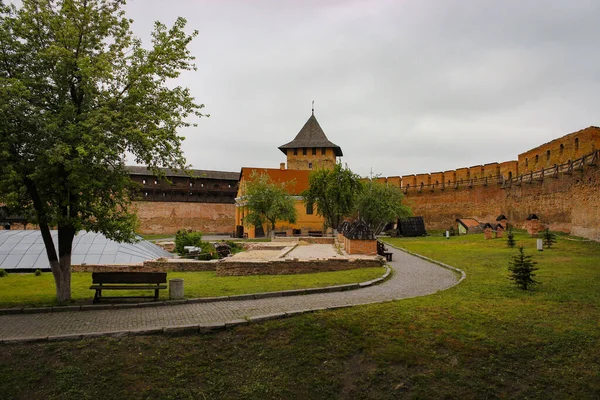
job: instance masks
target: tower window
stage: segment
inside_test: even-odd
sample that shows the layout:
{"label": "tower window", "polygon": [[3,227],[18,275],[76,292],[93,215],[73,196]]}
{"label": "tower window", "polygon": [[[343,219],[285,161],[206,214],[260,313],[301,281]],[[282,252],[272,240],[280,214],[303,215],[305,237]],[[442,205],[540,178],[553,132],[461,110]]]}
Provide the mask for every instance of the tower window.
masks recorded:
{"label": "tower window", "polygon": [[298,149],[296,148],[293,149],[293,153],[296,157],[298,153]]}
{"label": "tower window", "polygon": [[560,147],[560,154],[563,154],[564,150],[564,144],[561,144]]}
{"label": "tower window", "polygon": [[326,148],[323,147],[321,150],[321,154],[324,155],[326,155]]}
{"label": "tower window", "polygon": [[579,148],[579,138],[576,138],[575,141],[575,150],[578,150]]}
{"label": "tower window", "polygon": [[536,155],[535,158],[535,163],[537,164],[539,160],[539,155]]}
{"label": "tower window", "polygon": [[311,163],[309,163],[308,166],[309,169],[312,169],[313,164]]}
{"label": "tower window", "polygon": [[317,150],[314,146],[312,149],[312,155],[316,155],[317,154]]}
{"label": "tower window", "polygon": [[547,160],[548,160],[550,159],[551,151],[549,150],[547,150],[546,155]]}
{"label": "tower window", "polygon": [[303,148],[303,155],[307,155],[307,148]]}

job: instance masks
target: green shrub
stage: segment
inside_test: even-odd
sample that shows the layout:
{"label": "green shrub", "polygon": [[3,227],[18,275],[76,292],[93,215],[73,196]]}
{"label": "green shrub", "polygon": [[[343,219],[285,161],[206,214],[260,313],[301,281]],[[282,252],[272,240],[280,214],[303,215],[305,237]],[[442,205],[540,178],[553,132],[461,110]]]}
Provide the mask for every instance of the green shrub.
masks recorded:
{"label": "green shrub", "polygon": [[34,273],[35,276],[40,276],[42,275],[42,271],[40,269],[36,269]]}
{"label": "green shrub", "polygon": [[182,229],[177,232],[175,239],[175,250],[180,256],[185,254],[184,246],[192,246],[201,247],[202,241],[202,233],[200,232],[189,230],[184,230]]}
{"label": "green shrub", "polygon": [[0,269],[0,278],[4,277],[8,275],[6,271],[4,269]]}
{"label": "green shrub", "polygon": [[245,250],[243,246],[240,243],[229,240],[225,242],[230,246],[230,247],[232,254],[235,254]]}

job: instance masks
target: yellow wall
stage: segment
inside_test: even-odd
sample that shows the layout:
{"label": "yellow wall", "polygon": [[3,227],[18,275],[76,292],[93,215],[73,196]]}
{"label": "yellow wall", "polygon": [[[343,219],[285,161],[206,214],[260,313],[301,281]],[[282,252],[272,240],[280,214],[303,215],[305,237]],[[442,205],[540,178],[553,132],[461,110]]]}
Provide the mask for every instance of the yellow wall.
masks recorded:
{"label": "yellow wall", "polygon": [[[313,208],[313,214],[310,215],[306,214],[306,206],[300,198],[296,202],[295,207],[297,211],[297,221],[294,225],[286,221],[277,221],[275,231],[285,231],[290,237],[292,234],[294,229],[301,229],[303,235],[308,235],[308,231],[322,231],[323,229],[324,219],[317,215],[316,205]],[[255,238],[255,229],[253,225],[245,225],[243,223],[243,217],[247,214],[247,210],[245,206],[238,205],[236,208],[236,225],[243,225],[244,227],[244,232],[248,234],[248,238]],[[269,230],[267,224],[263,224],[263,229],[266,235]]]}
{"label": "yellow wall", "polygon": [[[304,170],[322,168],[332,168],[335,166],[336,158],[333,148],[325,148],[325,155],[322,154],[322,148],[317,147],[315,156],[312,152],[312,148],[306,148],[306,155],[303,155],[303,148],[293,149],[286,149],[287,161],[287,169],[294,170]],[[310,163],[312,163],[312,168],[308,168]],[[293,155],[296,149],[297,154]]]}
{"label": "yellow wall", "polygon": [[[296,184],[291,187],[292,193],[296,198],[297,221],[294,225],[284,221],[277,221],[275,231],[284,231],[291,236],[293,229],[301,229],[303,235],[308,235],[308,231],[322,231],[324,223],[323,217],[318,216],[316,205],[313,208],[313,214],[306,214],[306,206],[298,194],[308,187],[308,171],[302,172],[288,170],[262,169],[261,171],[270,175],[272,180],[275,176],[277,182],[293,179]],[[255,238],[255,229],[253,225],[249,225],[244,224],[244,218],[247,213],[247,209],[244,205],[243,197],[245,189],[245,183],[246,177],[251,175],[251,169],[242,168],[242,171],[236,201],[236,206],[235,225],[244,225],[244,232],[247,233],[249,238]],[[269,230],[266,223],[263,228],[266,235]]]}

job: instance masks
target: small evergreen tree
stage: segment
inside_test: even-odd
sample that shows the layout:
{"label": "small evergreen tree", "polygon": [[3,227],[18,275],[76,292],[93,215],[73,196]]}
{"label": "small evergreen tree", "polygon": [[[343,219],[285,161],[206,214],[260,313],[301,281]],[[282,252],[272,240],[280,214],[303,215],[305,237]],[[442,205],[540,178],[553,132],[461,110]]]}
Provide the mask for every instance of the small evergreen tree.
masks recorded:
{"label": "small evergreen tree", "polygon": [[516,244],[516,239],[515,241],[514,234],[512,228],[513,227],[509,227],[507,237],[507,246],[511,248],[514,248]]}
{"label": "small evergreen tree", "polygon": [[533,256],[525,254],[522,245],[519,249],[519,253],[512,257],[508,268],[510,272],[509,278],[522,289],[527,290],[528,286],[540,284],[532,278],[536,275],[533,272],[540,269],[534,266],[538,263],[533,260]]}
{"label": "small evergreen tree", "polygon": [[555,242],[556,244],[556,236],[554,233],[550,232],[548,228],[547,228],[542,235],[542,238],[544,246],[549,249]]}

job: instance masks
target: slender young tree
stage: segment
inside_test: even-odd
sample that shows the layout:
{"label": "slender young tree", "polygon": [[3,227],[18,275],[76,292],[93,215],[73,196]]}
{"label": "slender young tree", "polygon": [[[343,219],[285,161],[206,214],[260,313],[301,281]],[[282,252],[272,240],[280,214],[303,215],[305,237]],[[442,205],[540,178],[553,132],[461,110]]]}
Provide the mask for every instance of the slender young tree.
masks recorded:
{"label": "slender young tree", "polygon": [[556,243],[556,234],[552,233],[548,228],[543,232],[542,237],[543,243],[545,247],[549,249],[553,246],[552,245]]}
{"label": "slender young tree", "polygon": [[519,249],[519,253],[513,256],[509,264],[509,278],[523,290],[527,290],[529,286],[539,284],[539,282],[533,279],[535,276],[534,271],[540,269],[534,266],[538,263],[533,260],[533,256],[525,254],[522,245]]}
{"label": "slender young tree", "polygon": [[[203,105],[195,103],[188,89],[173,85],[171,81],[183,71],[194,70],[193,58],[187,47],[197,33],[184,33],[186,21],[179,17],[170,29],[156,21],[150,47],[145,49],[129,28],[132,22],[124,13],[125,0],[22,0],[20,7],[0,3],[0,201],[18,214],[30,217],[29,221],[39,225],[56,285],[58,302],[65,302],[71,299],[71,255],[73,238],[79,230],[99,232],[116,241],[133,241],[136,218],[130,207],[134,187],[125,168],[125,152],[131,153],[134,161],[149,166],[154,173],[160,174],[158,167],[185,168],[185,163],[177,130],[191,125],[187,117],[200,116]],[[54,244],[51,231],[55,227],[58,231],[58,247]]]}
{"label": "slender young tree", "polygon": [[360,177],[349,169],[342,166],[341,163],[337,163],[333,169],[318,169],[310,173],[309,178],[309,189],[305,190],[302,194],[305,204],[313,204],[317,206],[317,215],[324,217],[324,229],[330,228],[337,229],[344,217],[352,214],[355,210],[357,197],[363,188],[360,181]]}
{"label": "slender young tree", "polygon": [[412,214],[410,208],[402,204],[403,195],[400,189],[394,186],[384,185],[370,178],[367,182],[362,183],[363,187],[357,197],[356,204],[356,209],[359,217],[368,224],[375,235],[379,234],[386,224],[400,218],[408,217]]}
{"label": "slender young tree", "polygon": [[248,213],[245,217],[245,222],[257,226],[261,226],[268,221],[268,230],[273,231],[277,221],[286,221],[291,223],[295,223],[297,218],[297,212],[295,206],[295,201],[293,197],[287,193],[286,188],[289,185],[295,185],[294,181],[278,184],[271,181],[270,177],[266,174],[259,174],[252,172],[249,182],[244,182],[244,187],[243,195]]}
{"label": "slender young tree", "polygon": [[512,226],[509,226],[507,236],[507,246],[511,248],[514,248],[516,244],[516,242],[513,231]]}

